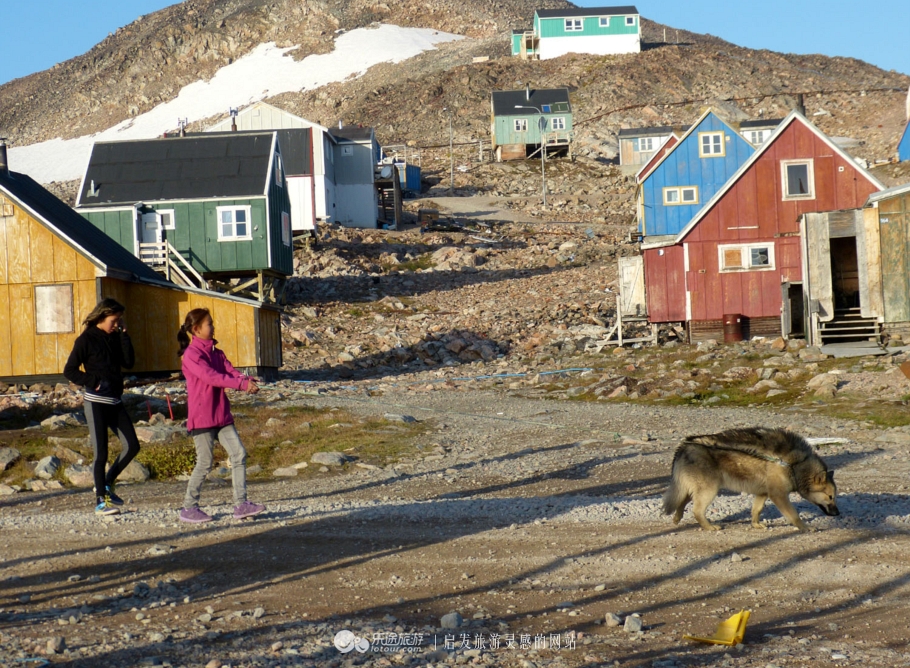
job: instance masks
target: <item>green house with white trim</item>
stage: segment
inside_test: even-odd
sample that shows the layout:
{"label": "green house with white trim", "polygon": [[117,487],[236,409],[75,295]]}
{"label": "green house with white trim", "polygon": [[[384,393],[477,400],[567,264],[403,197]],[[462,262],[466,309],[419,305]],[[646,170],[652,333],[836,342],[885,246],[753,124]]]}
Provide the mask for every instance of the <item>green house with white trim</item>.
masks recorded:
{"label": "green house with white trim", "polygon": [[95,143],[76,201],[76,211],[135,256],[176,282],[258,298],[262,301],[278,301],[276,291],[293,271],[293,255],[290,200],[277,133],[273,131],[242,133],[219,133],[140,140]]}
{"label": "green house with white trim", "polygon": [[641,51],[641,33],[640,18],[636,6],[615,6],[611,7],[569,7],[561,9],[540,9],[535,11],[532,30],[513,30],[511,36],[511,52],[513,56],[529,59],[551,59],[570,53],[605,55],[636,53]]}
{"label": "green house with white trim", "polygon": [[567,88],[545,89],[534,90],[527,86],[524,90],[494,91],[491,95],[491,143],[497,161],[539,157],[542,145],[546,150],[547,156],[554,154],[570,154],[573,134],[573,122],[572,109]]}

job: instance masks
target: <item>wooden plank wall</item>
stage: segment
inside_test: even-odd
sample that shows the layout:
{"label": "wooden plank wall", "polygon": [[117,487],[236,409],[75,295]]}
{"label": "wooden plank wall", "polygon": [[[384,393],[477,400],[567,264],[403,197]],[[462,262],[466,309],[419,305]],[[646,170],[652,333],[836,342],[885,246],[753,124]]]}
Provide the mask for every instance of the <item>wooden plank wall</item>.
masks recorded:
{"label": "wooden plank wall", "polygon": [[[12,215],[0,217],[0,377],[60,375],[75,339],[82,330],[81,321],[96,303],[96,267],[41,223],[30,216],[13,200],[4,200],[6,211],[12,206]],[[56,284],[72,285],[74,332],[37,335],[35,312],[35,286]]]}
{"label": "wooden plank wall", "polygon": [[256,321],[262,309],[215,295],[204,295],[160,286],[132,283],[106,278],[102,282],[102,292],[105,297],[112,297],[127,306],[125,318],[136,352],[135,372],[163,372],[180,370],[176,335],[188,312],[196,308],[208,308],[212,315],[217,343],[235,367],[258,367],[261,353],[257,348],[264,345],[256,340]]}
{"label": "wooden plank wall", "polygon": [[280,329],[280,314],[276,311],[265,309],[259,309],[259,329],[260,365],[266,367],[272,367],[277,368],[281,366],[282,362],[281,336]]}
{"label": "wooden plank wall", "polygon": [[880,231],[882,286],[884,305],[885,322],[892,323],[902,322],[910,320],[910,267],[910,193],[879,202],[878,217]]}

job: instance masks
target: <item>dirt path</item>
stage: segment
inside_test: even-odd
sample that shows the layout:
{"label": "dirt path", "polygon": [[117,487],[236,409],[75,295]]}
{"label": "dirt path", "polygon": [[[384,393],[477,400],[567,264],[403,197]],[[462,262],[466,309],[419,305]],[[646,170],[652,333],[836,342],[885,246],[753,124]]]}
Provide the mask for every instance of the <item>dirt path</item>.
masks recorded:
{"label": "dirt path", "polygon": [[[355,391],[311,398],[314,405],[338,406],[366,415],[402,412],[433,423],[415,455],[382,470],[356,468],[300,482],[294,480],[251,485],[251,497],[268,503],[269,515],[253,523],[228,520],[229,486],[206,489],[219,520],[195,529],[175,523],[183,483],[156,483],[122,488],[131,512],[105,523],[86,512],[87,494],[71,492],[18,495],[0,505],[3,557],[0,599],[0,666],[33,656],[55,637],[64,636],[67,650],[48,659],[81,666],[206,665],[212,661],[234,666],[447,665],[542,666],[619,665],[900,665],[907,661],[905,610],[910,503],[905,485],[910,468],[905,448],[875,441],[880,433],[847,423],[835,424],[804,412],[656,407],[523,399],[486,391],[403,391],[373,399]],[[806,435],[847,437],[849,443],[824,447],[824,457],[837,472],[842,517],[826,518],[804,501],[796,505],[815,533],[799,534],[769,505],[766,532],[748,525],[749,499],[738,496],[719,497],[712,510],[726,530],[707,534],[688,515],[677,528],[658,513],[674,446],[683,434],[756,424],[799,427]],[[753,610],[745,644],[733,649],[681,641],[682,633],[709,634],[717,623],[742,607]],[[420,644],[412,655],[403,650],[342,654],[331,643],[343,628],[365,637],[396,632]],[[644,631],[632,634],[604,624],[606,614],[640,615]],[[459,629],[440,629],[440,617],[454,611],[465,620]]]}
{"label": "dirt path", "polygon": [[486,196],[477,195],[470,197],[462,197],[434,196],[426,201],[425,205],[421,202],[421,207],[429,207],[434,205],[440,208],[441,213],[457,218],[468,218],[473,220],[524,223],[540,223],[540,218],[536,218],[521,210],[509,208],[504,203],[511,199],[523,199],[518,197],[500,196]]}

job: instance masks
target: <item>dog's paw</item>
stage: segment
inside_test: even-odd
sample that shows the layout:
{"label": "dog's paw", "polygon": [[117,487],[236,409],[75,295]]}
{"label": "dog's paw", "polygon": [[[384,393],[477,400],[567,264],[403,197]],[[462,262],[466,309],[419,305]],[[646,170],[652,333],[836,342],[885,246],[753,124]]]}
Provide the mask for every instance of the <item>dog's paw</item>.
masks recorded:
{"label": "dog's paw", "polygon": [[755,529],[762,530],[766,531],[768,527],[763,523],[759,522],[757,523],[752,523],[752,528]]}

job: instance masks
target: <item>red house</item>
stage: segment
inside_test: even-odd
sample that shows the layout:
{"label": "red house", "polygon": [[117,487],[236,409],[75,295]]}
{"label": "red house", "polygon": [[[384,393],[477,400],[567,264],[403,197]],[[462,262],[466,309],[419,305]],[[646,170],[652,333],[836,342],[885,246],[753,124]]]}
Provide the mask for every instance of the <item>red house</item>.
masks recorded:
{"label": "red house", "polygon": [[792,299],[802,303],[803,244],[800,234],[800,217],[807,213],[861,208],[870,194],[883,189],[883,185],[795,110],[780,124],[772,136],[757,150],[675,238],[642,244],[649,319],[653,322],[686,322],[691,340],[722,337],[724,315],[742,314],[745,336],[774,336],[782,334],[782,305]]}

